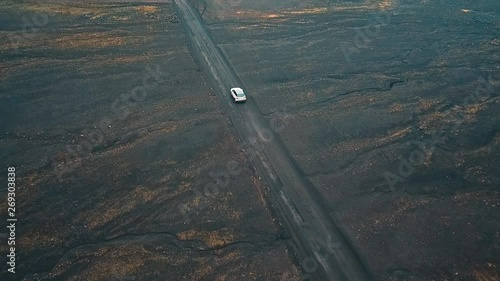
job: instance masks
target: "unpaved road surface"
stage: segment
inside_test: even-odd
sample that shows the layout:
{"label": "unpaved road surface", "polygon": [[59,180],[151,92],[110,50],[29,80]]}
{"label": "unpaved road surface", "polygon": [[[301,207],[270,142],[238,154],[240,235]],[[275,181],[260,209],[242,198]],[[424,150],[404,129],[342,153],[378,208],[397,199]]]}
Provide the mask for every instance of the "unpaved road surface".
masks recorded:
{"label": "unpaved road surface", "polygon": [[221,52],[212,41],[200,18],[187,1],[183,0],[176,1],[179,12],[195,51],[214,77],[217,85],[220,89],[219,95],[222,101],[224,108],[245,145],[253,149],[253,162],[260,174],[267,182],[274,207],[278,209],[291,230],[291,234],[297,247],[297,255],[302,262],[304,267],[310,271],[312,277],[321,280],[368,280],[369,276],[363,264],[334,223],[330,221],[321,206],[321,199],[315,195],[310,182],[303,177],[279,139],[273,132],[279,130],[279,126],[267,123],[251,97],[253,93],[247,93],[250,99],[244,104],[234,104],[229,96],[229,88],[239,86],[244,86]]}

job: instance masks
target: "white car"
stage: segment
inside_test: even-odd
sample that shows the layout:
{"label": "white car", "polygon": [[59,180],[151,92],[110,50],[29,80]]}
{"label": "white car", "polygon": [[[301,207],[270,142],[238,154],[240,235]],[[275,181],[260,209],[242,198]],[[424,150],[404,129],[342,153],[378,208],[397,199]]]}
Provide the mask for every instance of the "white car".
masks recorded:
{"label": "white car", "polygon": [[234,88],[233,88],[230,90],[231,94],[232,97],[235,102],[245,102],[246,100],[246,96],[241,88],[236,88],[238,87]]}

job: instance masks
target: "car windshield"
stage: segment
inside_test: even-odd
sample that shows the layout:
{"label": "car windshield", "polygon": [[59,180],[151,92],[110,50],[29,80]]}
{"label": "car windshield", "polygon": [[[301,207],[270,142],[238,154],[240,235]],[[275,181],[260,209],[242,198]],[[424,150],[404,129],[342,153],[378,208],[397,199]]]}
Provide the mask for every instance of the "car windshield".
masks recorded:
{"label": "car windshield", "polygon": [[245,96],[243,92],[236,92],[236,96],[239,97],[244,97]]}

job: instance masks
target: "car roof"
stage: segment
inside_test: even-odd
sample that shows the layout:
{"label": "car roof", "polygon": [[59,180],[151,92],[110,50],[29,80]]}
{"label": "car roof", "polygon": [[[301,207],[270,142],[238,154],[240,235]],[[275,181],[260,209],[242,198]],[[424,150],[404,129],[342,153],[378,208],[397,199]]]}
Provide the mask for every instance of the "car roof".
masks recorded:
{"label": "car roof", "polygon": [[230,89],[233,90],[238,94],[243,94],[243,90],[240,88],[237,87],[235,88]]}

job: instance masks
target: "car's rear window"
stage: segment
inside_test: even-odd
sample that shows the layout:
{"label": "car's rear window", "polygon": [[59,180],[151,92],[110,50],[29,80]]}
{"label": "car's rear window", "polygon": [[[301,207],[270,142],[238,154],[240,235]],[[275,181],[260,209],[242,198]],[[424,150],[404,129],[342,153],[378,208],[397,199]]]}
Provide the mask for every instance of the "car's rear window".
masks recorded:
{"label": "car's rear window", "polygon": [[239,97],[244,97],[245,96],[244,93],[240,92],[238,92],[235,94]]}

